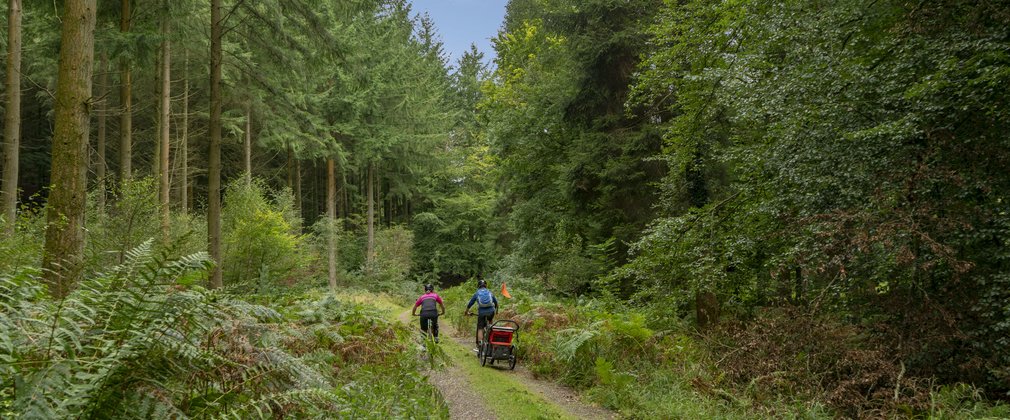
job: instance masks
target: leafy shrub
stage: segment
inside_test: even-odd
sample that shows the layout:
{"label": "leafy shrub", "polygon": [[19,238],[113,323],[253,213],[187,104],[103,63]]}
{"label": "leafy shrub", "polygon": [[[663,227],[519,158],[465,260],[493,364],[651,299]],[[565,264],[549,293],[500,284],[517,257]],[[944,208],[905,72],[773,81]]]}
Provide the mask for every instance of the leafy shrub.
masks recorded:
{"label": "leafy shrub", "polygon": [[749,395],[759,401],[765,401],[780,395],[825,402],[846,415],[861,417],[880,412],[893,412],[899,404],[921,412],[928,400],[929,387],[907,374],[898,359],[899,352],[867,340],[865,333],[855,326],[847,325],[822,316],[814,316],[796,308],[778,310],[768,310],[749,323],[726,326],[726,343],[719,347],[728,349],[720,359],[719,367],[730,381],[744,385]]}
{"label": "leafy shrub", "polygon": [[87,218],[88,230],[86,252],[87,266],[91,272],[105,271],[109,268],[123,263],[128,252],[150,239],[160,237],[160,221],[158,190],[156,180],[150,176],[126,181],[113,192],[114,200],[110,200],[109,208],[101,211],[94,205],[98,202],[94,197],[97,191],[92,191],[88,201]]}
{"label": "leafy shrub", "polygon": [[7,272],[21,269],[38,264],[41,258],[44,243],[45,221],[44,209],[36,209],[22,208],[19,214],[14,234],[0,241],[0,272]]}
{"label": "leafy shrub", "polygon": [[413,266],[413,232],[402,226],[395,226],[387,228],[377,228],[375,235],[375,256],[373,266],[368,267],[365,257],[367,238],[364,228],[356,217],[331,227],[326,219],[322,218],[312,226],[312,234],[308,240],[309,247],[322,259],[320,266],[325,267],[328,249],[327,238],[331,229],[335,229],[337,249],[337,265],[339,281],[346,286],[363,287],[373,291],[390,292],[398,294],[413,294],[414,285],[407,280]]}
{"label": "leafy shrub", "polygon": [[268,200],[259,181],[248,184],[243,179],[230,184],[225,193],[225,204],[222,217],[223,255],[223,271],[226,283],[261,289],[288,279],[292,272],[306,262],[302,247],[302,237],[296,233],[298,221],[291,216],[290,203],[281,201],[286,196],[282,195],[272,203]]}
{"label": "leafy shrub", "polygon": [[393,227],[377,230],[375,236],[375,252],[374,265],[370,268],[365,261],[359,272],[353,273],[357,278],[355,282],[360,286],[366,286],[374,290],[408,295],[414,293],[415,285],[407,279],[413,263],[413,233],[408,229],[402,226],[393,226]]}

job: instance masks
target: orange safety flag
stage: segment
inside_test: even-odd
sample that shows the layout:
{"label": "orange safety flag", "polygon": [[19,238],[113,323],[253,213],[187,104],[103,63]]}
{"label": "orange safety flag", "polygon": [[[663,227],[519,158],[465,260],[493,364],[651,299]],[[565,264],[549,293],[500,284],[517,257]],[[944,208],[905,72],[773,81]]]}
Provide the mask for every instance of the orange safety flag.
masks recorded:
{"label": "orange safety flag", "polygon": [[512,297],[507,290],[505,282],[502,283],[501,292],[502,296],[511,299]]}

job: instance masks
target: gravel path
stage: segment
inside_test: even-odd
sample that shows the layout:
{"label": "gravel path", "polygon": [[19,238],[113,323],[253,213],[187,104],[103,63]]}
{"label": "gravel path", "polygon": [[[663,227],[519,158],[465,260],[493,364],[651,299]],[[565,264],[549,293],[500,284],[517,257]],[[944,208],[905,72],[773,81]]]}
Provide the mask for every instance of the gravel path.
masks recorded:
{"label": "gravel path", "polygon": [[[451,365],[441,371],[431,370],[427,371],[431,383],[439,390],[448,406],[451,419],[496,419],[495,415],[486,407],[482,399],[475,391],[475,387],[470,383],[469,379],[459,366]],[[410,311],[405,311],[399,317],[400,321],[410,325],[414,325]],[[452,327],[443,321],[440,325],[440,332],[444,339],[450,336],[449,331]]]}
{"label": "gravel path", "polygon": [[[475,392],[473,384],[459,366],[449,366],[443,371],[432,371],[428,373],[432,382],[441,392],[450,410],[450,417],[454,419],[495,419],[494,415],[484,404],[480,396]],[[537,379],[526,368],[519,364],[514,371],[508,371],[503,368],[501,374],[517,375],[521,378],[520,382],[528,388],[530,392],[541,395],[544,399],[555,404],[574,418],[583,419],[611,419],[618,418],[617,414],[604,408],[584,403],[574,391],[554,382]],[[440,333],[444,345],[451,340],[468,349],[473,347],[473,337],[460,335],[449,322],[442,321],[440,325]],[[398,318],[403,322],[412,324],[410,312],[406,311]],[[496,365],[488,369],[499,369]]]}
{"label": "gravel path", "polygon": [[587,404],[582,401],[576,392],[557,383],[550,381],[546,381],[535,378],[529,370],[521,366],[517,366],[514,372],[522,377],[522,382],[532,391],[541,394],[548,400],[553,402],[573,416],[580,419],[613,419],[618,418],[617,414],[607,409],[594,405]]}

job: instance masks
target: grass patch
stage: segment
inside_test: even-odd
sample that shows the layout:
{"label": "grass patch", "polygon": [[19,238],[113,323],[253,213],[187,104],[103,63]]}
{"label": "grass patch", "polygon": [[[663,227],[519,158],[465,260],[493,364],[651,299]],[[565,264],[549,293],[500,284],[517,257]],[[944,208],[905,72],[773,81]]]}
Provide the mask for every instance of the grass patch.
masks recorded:
{"label": "grass patch", "polygon": [[524,385],[508,372],[500,371],[494,368],[480,367],[479,362],[470,350],[453,342],[448,341],[442,346],[450,358],[454,363],[460,366],[480,395],[488,408],[500,419],[570,419],[574,418],[541,396],[532,392]]}
{"label": "grass patch", "polygon": [[336,298],[340,301],[347,301],[370,306],[388,316],[390,319],[395,320],[407,307],[399,303],[402,299],[394,297],[386,293],[377,293],[353,289],[343,289],[336,292]]}

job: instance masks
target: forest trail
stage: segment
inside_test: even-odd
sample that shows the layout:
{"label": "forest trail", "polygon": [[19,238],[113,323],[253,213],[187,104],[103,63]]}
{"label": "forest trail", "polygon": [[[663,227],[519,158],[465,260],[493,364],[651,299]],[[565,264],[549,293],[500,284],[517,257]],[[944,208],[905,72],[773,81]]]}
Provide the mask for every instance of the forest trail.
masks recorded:
{"label": "forest trail", "polygon": [[[442,393],[449,408],[451,419],[462,419],[562,418],[569,419],[602,419],[617,418],[617,414],[602,408],[583,403],[574,391],[552,382],[537,379],[523,366],[521,360],[514,371],[496,367],[481,367],[472,350],[473,344],[469,335],[460,333],[446,320],[441,320],[440,327],[441,345],[451,363],[442,371],[433,371],[429,373],[431,381]],[[399,314],[398,320],[416,329],[417,318],[411,316],[410,309]]]}

